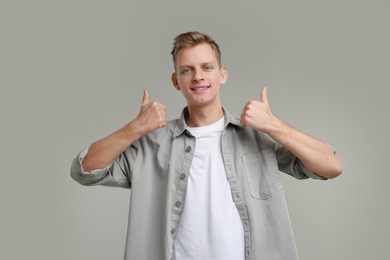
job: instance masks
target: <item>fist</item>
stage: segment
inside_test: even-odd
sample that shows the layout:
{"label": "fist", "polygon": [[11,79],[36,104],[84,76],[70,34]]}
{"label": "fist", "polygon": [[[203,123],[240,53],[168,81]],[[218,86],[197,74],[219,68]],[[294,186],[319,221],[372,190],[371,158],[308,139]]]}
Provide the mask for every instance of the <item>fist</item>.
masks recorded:
{"label": "fist", "polygon": [[159,128],[165,127],[166,123],[166,114],[165,107],[163,104],[156,102],[149,102],[149,93],[145,88],[144,92],[140,111],[136,119],[141,133],[141,135],[145,135]]}
{"label": "fist", "polygon": [[253,100],[247,103],[244,107],[241,116],[241,120],[240,122],[242,125],[250,127],[258,131],[268,133],[273,130],[276,126],[278,122],[277,118],[272,115],[268,101],[267,94],[267,87],[264,87],[261,92],[260,100]]}

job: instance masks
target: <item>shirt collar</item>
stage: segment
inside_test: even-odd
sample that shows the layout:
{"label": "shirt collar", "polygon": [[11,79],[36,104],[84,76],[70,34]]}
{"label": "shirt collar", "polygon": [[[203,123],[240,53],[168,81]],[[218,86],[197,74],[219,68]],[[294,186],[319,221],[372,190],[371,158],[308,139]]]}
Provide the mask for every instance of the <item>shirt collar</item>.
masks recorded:
{"label": "shirt collar", "polygon": [[[180,118],[177,121],[173,134],[173,138],[175,138],[182,134],[184,132],[188,132],[185,118],[189,116],[188,107],[185,107],[182,111]],[[225,117],[225,128],[226,126],[231,125],[235,126],[239,128],[243,128],[244,127],[240,124],[240,120],[239,117],[234,116],[227,110],[223,107],[222,107]]]}

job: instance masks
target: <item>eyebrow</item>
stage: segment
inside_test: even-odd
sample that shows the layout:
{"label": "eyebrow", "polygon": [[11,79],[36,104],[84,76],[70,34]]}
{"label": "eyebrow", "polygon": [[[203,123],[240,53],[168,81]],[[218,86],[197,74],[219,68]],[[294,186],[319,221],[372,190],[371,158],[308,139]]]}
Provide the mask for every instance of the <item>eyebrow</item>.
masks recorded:
{"label": "eyebrow", "polygon": [[[205,62],[201,63],[201,66],[208,65],[214,65],[214,66],[219,63],[214,61],[208,61],[210,62]],[[181,65],[177,68],[182,69],[180,68],[185,68],[189,67],[190,68],[195,67],[192,65]]]}

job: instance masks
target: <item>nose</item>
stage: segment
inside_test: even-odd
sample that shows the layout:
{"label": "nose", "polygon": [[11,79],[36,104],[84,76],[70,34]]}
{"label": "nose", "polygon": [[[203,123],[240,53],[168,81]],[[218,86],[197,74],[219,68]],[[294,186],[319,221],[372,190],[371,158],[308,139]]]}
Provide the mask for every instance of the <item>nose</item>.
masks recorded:
{"label": "nose", "polygon": [[195,69],[194,71],[193,78],[193,82],[195,82],[202,81],[204,78],[203,71],[200,69]]}

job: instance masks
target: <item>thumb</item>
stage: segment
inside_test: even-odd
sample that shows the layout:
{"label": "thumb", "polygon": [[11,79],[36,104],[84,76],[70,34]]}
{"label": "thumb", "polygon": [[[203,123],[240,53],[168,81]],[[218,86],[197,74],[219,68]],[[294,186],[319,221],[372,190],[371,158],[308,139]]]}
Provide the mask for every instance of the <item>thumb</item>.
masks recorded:
{"label": "thumb", "polygon": [[144,92],[141,106],[143,106],[147,104],[148,102],[149,104],[149,94],[147,90],[145,89],[144,88]]}
{"label": "thumb", "polygon": [[262,88],[261,94],[260,101],[268,105],[267,91],[267,87],[266,86]]}

